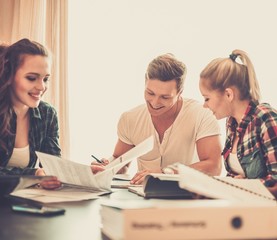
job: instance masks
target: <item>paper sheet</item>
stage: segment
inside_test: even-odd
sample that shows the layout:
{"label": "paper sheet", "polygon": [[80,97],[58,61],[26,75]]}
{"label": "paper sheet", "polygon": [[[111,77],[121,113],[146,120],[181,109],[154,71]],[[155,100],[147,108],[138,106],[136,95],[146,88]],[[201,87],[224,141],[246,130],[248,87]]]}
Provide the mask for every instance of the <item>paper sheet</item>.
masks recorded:
{"label": "paper sheet", "polygon": [[94,192],[94,193],[82,191],[77,189],[70,189],[66,188],[57,190],[49,190],[30,188],[26,188],[28,189],[22,189],[12,192],[11,195],[14,196],[32,200],[42,203],[48,203],[65,202],[80,201],[99,198],[102,195],[107,193],[109,192]]}
{"label": "paper sheet", "polygon": [[119,188],[126,189],[133,186],[135,187],[139,186],[143,186],[141,185],[135,185],[130,183],[130,181],[120,180],[112,180],[111,187],[114,188]]}
{"label": "paper sheet", "polygon": [[91,166],[86,165],[78,163],[40,152],[36,152],[37,155],[42,165],[46,175],[50,175],[57,176],[62,183],[71,184],[75,185],[75,188],[79,186],[102,190],[111,190],[111,182],[117,171],[130,162],[140,156],[148,152],[153,148],[154,140],[153,136],[151,136],[124,154],[107,165],[105,170],[101,172],[94,175],[91,170]]}

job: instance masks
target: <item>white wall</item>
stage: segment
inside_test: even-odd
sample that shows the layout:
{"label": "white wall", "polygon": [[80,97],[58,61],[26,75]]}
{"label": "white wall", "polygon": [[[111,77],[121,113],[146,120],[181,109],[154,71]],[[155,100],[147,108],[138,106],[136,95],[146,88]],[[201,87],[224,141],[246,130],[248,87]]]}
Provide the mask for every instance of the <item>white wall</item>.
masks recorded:
{"label": "white wall", "polygon": [[[144,74],[148,63],[158,55],[169,52],[185,62],[188,68],[188,72],[185,85],[184,96],[203,101],[198,89],[199,73],[210,60],[217,57],[228,57],[232,50],[238,48],[248,52],[255,66],[264,101],[269,102],[277,108],[276,81],[277,35],[276,31],[277,17],[277,1],[273,0],[141,0],[109,0],[69,0],[69,70],[70,90],[71,160],[87,163],[91,162],[90,153],[100,157],[111,156],[117,139],[116,130],[117,122],[121,113],[143,102]],[[224,128],[221,120],[222,132]]]}

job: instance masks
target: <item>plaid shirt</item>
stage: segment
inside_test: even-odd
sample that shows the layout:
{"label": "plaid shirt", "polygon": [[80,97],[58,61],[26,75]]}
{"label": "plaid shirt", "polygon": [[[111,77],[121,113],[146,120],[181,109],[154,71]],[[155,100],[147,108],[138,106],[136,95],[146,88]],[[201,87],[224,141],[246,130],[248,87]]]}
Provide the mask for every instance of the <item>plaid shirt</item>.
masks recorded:
{"label": "plaid shirt", "polygon": [[27,168],[7,167],[7,165],[11,157],[14,147],[15,142],[16,124],[16,115],[14,112],[11,124],[11,132],[14,134],[3,140],[7,143],[8,151],[4,151],[0,145],[0,175],[13,174],[24,174],[34,174],[35,170],[34,168],[36,164],[37,158],[35,151],[38,151],[58,156],[62,155],[61,154],[61,150],[59,146],[59,131],[57,114],[54,108],[45,102],[41,101],[38,107],[29,109],[30,117],[29,142],[30,156],[30,160]]}
{"label": "plaid shirt", "polygon": [[236,175],[230,168],[227,160],[232,148],[232,144],[237,130],[238,133],[239,141],[237,147],[237,156],[247,178],[260,178],[266,180],[273,180],[277,181],[277,111],[268,104],[259,104],[251,101],[239,126],[233,117],[229,117],[227,120],[227,132],[225,146],[222,153],[225,160],[225,165],[228,175],[232,176]]}

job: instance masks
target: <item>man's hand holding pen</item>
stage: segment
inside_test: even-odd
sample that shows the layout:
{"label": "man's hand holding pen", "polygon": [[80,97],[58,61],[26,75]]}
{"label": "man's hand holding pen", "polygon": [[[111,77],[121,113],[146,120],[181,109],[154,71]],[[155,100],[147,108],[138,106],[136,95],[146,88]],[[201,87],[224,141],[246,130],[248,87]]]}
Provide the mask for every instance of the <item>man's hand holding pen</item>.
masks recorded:
{"label": "man's hand holding pen", "polygon": [[105,159],[101,159],[101,160],[96,157],[93,155],[91,155],[96,161],[91,162],[91,169],[94,175],[95,174],[97,173],[105,170],[105,167],[108,163],[109,165],[109,160]]}

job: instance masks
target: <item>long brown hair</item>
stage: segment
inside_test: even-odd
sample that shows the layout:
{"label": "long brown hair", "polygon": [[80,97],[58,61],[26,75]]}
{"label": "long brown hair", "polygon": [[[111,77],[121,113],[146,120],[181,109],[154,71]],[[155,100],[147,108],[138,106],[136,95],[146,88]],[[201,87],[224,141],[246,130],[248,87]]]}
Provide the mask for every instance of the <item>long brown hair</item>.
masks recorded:
{"label": "long brown hair", "polygon": [[7,45],[0,45],[0,148],[7,150],[6,142],[5,139],[12,134],[11,131],[11,121],[13,113],[13,107],[11,97],[11,87],[14,80],[15,75],[19,67],[23,64],[25,55],[39,55],[43,56],[48,57],[48,52],[46,48],[39,43],[28,39],[22,39],[9,46]]}

